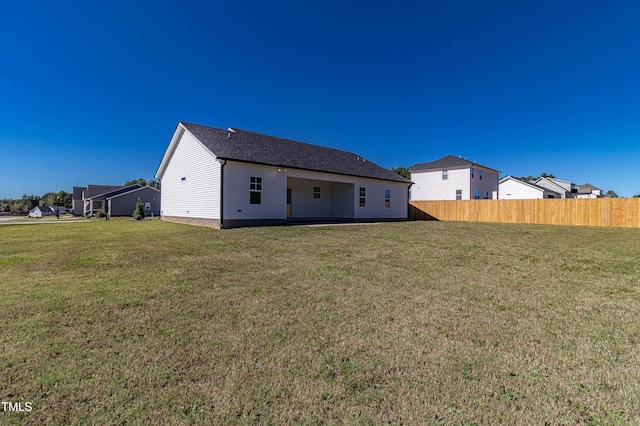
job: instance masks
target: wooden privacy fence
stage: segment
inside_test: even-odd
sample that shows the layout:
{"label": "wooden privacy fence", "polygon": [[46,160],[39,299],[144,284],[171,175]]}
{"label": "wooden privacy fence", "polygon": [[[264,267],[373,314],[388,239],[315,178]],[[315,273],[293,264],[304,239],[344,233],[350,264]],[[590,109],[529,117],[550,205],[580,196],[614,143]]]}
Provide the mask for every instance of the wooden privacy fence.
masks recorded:
{"label": "wooden privacy fence", "polygon": [[599,199],[536,199],[514,200],[454,200],[432,201],[411,201],[409,209],[409,220],[430,220],[484,222],[539,224],[585,226],[629,227],[636,228],[640,227],[640,198],[601,198]]}

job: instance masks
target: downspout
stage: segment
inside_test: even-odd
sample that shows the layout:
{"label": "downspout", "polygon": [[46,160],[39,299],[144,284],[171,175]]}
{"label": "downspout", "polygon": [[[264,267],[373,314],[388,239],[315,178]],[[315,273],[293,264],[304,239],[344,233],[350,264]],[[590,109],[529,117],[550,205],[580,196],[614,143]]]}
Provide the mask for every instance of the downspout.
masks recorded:
{"label": "downspout", "polygon": [[411,196],[411,188],[414,184],[414,182],[410,182],[407,188],[407,197],[408,201],[407,206],[407,220],[410,220],[409,214],[410,216]]}
{"label": "downspout", "polygon": [[220,191],[220,229],[224,229],[223,220],[223,215],[224,209],[223,211],[224,201],[224,167],[228,161],[224,158],[221,166],[221,170]]}

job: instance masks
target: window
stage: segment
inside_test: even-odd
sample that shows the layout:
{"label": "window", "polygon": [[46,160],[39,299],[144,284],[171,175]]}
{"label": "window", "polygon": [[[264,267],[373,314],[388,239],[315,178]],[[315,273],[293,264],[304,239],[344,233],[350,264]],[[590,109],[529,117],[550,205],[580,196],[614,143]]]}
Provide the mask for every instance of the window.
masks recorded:
{"label": "window", "polygon": [[384,207],[386,208],[390,208],[390,196],[391,191],[387,189],[386,191],[385,189],[385,194]]}
{"label": "window", "polygon": [[456,200],[462,200],[462,191],[463,190],[460,189],[456,190]]}
{"label": "window", "polygon": [[360,195],[359,200],[359,207],[364,208],[366,204],[366,188],[362,187],[360,187],[359,192]]}
{"label": "window", "polygon": [[442,180],[448,180],[448,170],[444,169],[446,170],[442,170]]}
{"label": "window", "polygon": [[261,204],[262,179],[261,177],[250,177],[250,204]]}
{"label": "window", "polygon": [[482,180],[483,176],[483,171],[481,170],[479,170],[479,179]]}
{"label": "window", "polygon": [[475,170],[474,167],[471,167],[471,178],[475,178],[474,177]]}
{"label": "window", "polygon": [[484,199],[489,199],[489,193],[490,192],[486,191],[484,193]]}
{"label": "window", "polygon": [[480,199],[480,194],[481,194],[480,190],[474,190],[474,199]]}
{"label": "window", "polygon": [[314,187],[313,190],[313,198],[320,198],[321,188],[319,187]]}

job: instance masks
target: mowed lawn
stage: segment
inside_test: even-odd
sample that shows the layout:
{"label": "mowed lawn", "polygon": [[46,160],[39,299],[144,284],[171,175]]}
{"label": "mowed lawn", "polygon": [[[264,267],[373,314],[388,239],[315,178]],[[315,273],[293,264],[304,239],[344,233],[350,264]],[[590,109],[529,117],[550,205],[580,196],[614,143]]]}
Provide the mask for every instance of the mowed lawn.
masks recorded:
{"label": "mowed lawn", "polygon": [[0,424],[321,424],[638,424],[640,420],[640,229],[626,229],[429,222],[413,222],[327,227],[266,227],[220,231],[157,221],[110,220],[81,223],[0,226],[0,401],[32,403],[32,412],[0,412]]}

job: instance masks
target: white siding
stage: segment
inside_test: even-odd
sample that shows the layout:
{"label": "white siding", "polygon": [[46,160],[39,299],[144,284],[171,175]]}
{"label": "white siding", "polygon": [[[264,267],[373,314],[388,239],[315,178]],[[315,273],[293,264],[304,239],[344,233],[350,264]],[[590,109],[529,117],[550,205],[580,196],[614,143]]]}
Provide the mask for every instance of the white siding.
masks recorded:
{"label": "white siding", "polygon": [[[470,190],[470,168],[463,168],[461,169],[448,169],[448,179],[442,180],[442,169],[437,170],[411,173],[411,180],[415,183],[411,188],[411,200],[456,200],[456,190],[462,190],[462,199],[469,199],[474,197]],[[478,173],[476,168],[476,174]]]}
{"label": "white siding", "polygon": [[[470,181],[470,198],[473,199],[475,190],[479,190],[481,199],[485,199],[485,193],[488,193],[488,198],[494,197],[494,192],[499,192],[499,179],[498,172],[496,171],[486,169],[476,166],[474,176]],[[479,178],[482,174],[482,179]]]}
{"label": "white siding", "polygon": [[[295,178],[287,179],[287,188],[292,189],[292,206],[291,217],[298,218],[321,217],[327,218],[332,216],[332,182]],[[320,188],[319,198],[314,198],[314,187]]]}
{"label": "white siding", "polygon": [[511,179],[509,179],[499,184],[500,188],[500,199],[536,199],[543,198],[543,189],[537,189],[528,185],[516,181]]}
{"label": "white siding", "polygon": [[[355,219],[377,218],[404,219],[408,218],[408,195],[407,184],[361,178],[355,178]],[[366,187],[366,204],[364,208],[359,207],[359,187]],[[390,208],[385,208],[385,190],[391,190]]]}
{"label": "white siding", "polygon": [[[223,205],[224,215],[223,220],[260,219],[286,219],[286,187],[292,188],[292,217],[321,217],[406,219],[408,210],[407,184],[341,175],[242,163],[229,161],[224,168],[224,200]],[[262,178],[262,187],[261,204],[250,204],[250,180],[252,176]],[[359,187],[366,187],[366,205],[363,209],[359,207]],[[391,190],[390,208],[384,208],[385,189]],[[321,186],[321,199],[312,199],[313,186]]]}
{"label": "white siding", "polygon": [[[286,173],[288,177],[293,177],[353,185],[351,186],[332,184],[332,211],[333,217],[352,217],[358,219],[377,218],[404,219],[408,218],[408,184],[403,183],[351,176],[301,170],[289,169]],[[366,202],[364,208],[359,207],[359,187],[366,187]],[[390,208],[384,208],[384,197],[386,188],[391,190]],[[344,204],[340,207],[334,204],[338,200],[352,203],[351,207]],[[349,193],[346,191],[354,191]]]}
{"label": "white siding", "polygon": [[220,172],[221,164],[212,153],[189,132],[185,130],[180,138],[161,178],[161,215],[168,216],[215,219],[220,219]]}
{"label": "white siding", "polygon": [[[278,167],[257,165],[228,161],[224,168],[224,183],[223,220],[230,219],[286,219],[286,172]],[[262,178],[261,204],[250,204],[250,177],[258,177]]]}

